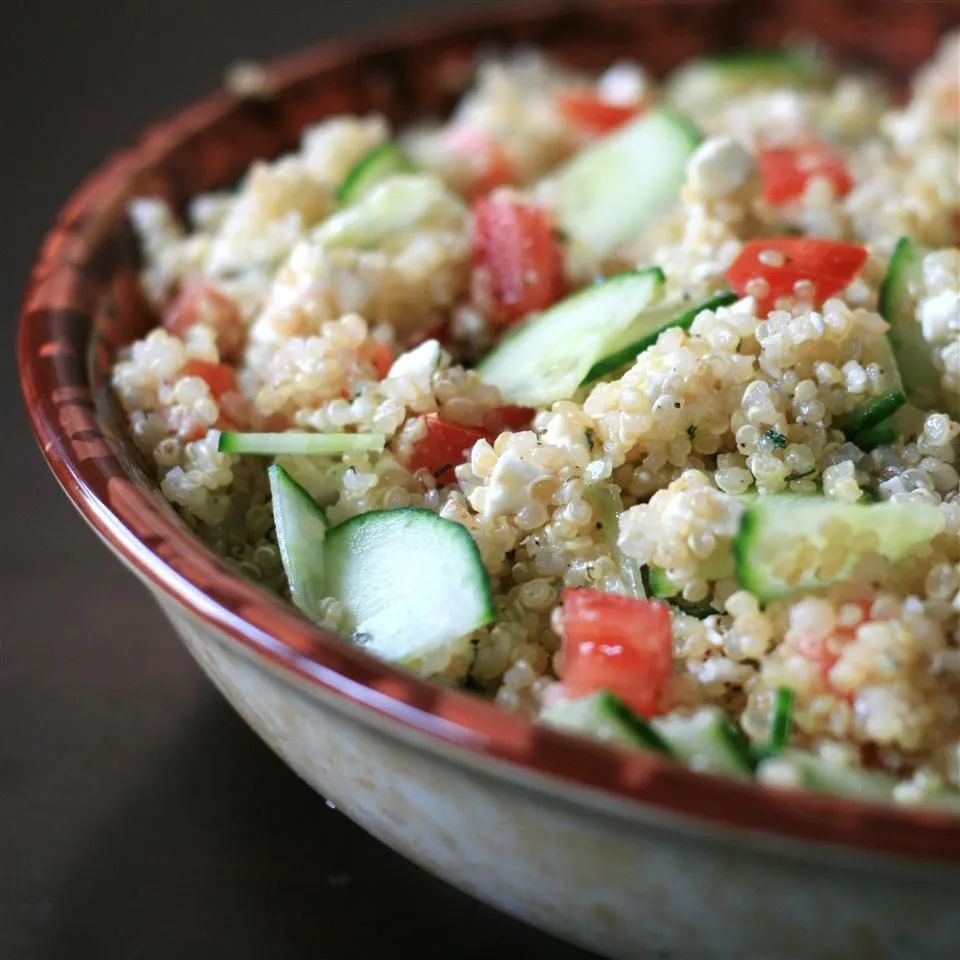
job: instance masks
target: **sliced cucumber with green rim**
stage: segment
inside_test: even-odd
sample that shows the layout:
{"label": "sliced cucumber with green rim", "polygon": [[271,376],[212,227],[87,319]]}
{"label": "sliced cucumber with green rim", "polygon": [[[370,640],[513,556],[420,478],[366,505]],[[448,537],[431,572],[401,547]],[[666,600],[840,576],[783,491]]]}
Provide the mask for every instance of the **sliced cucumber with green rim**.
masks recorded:
{"label": "sliced cucumber with green rim", "polygon": [[671,755],[670,748],[659,734],[615,695],[605,690],[582,698],[560,700],[544,708],[540,715],[540,720],[550,726],[591,737],[603,742],[657,752],[667,756]]}
{"label": "sliced cucumber with green rim", "polygon": [[646,595],[643,585],[641,565],[623,553],[618,543],[620,517],[623,511],[622,501],[619,489],[615,484],[599,482],[585,484],[584,497],[594,510],[594,518],[600,540],[607,548],[617,568],[618,580],[614,590],[609,584],[605,589],[628,596],[643,599]]}
{"label": "sliced cucumber with green rim", "polygon": [[316,433],[296,432],[261,433],[242,433],[226,431],[220,433],[218,444],[219,452],[235,454],[272,456],[285,455],[337,455],[360,452],[379,452],[384,449],[385,437],[381,434]]}
{"label": "sliced cucumber with green rim", "polygon": [[557,173],[558,207],[558,225],[574,244],[599,257],[606,256],[622,243],[638,235],[652,218],[676,201],[684,179],[687,159],[699,143],[699,135],[686,119],[666,108],[657,108],[632,121],[616,132],[583,149]]}
{"label": "sliced cucumber with green rim", "polygon": [[681,109],[700,111],[714,109],[725,101],[756,89],[769,89],[779,87],[809,87],[819,85],[825,78],[824,62],[810,50],[797,48],[778,50],[743,50],[726,52],[689,61],[670,76],[665,85],[665,95],[668,101]]}
{"label": "sliced cucumber with green rim", "polygon": [[463,203],[436,178],[428,175],[410,174],[396,174],[371,186],[356,202],[335,212],[316,227],[312,235],[312,241],[327,249],[346,248],[372,249],[389,240],[426,224],[453,225],[462,222],[466,211]]}
{"label": "sliced cucumber with green rim", "polygon": [[326,595],[324,581],[324,542],[327,524],[323,512],[306,491],[278,464],[272,464],[268,470],[277,540],[284,569],[294,604],[310,619],[320,620],[320,603]]}
{"label": "sliced cucumber with green rim", "polygon": [[574,294],[527,320],[501,341],[476,367],[483,381],[498,387],[508,402],[532,406],[545,406],[573,395],[596,362],[609,353],[610,347],[659,294],[665,280],[659,267],[620,274]]}
{"label": "sliced cucumber with green rim", "polygon": [[880,336],[869,343],[861,362],[864,367],[871,364],[877,365],[882,371],[888,387],[883,393],[865,399],[849,411],[836,418],[835,425],[856,443],[858,436],[874,428],[890,417],[906,403],[906,396],[903,389],[899,365],[891,342],[887,336]]}
{"label": "sliced cucumber with green rim", "polygon": [[859,560],[868,553],[876,553],[897,562],[913,549],[928,542],[943,530],[944,519],[937,507],[922,503],[891,503],[844,504],[823,497],[777,494],[757,497],[745,510],[733,547],[737,576],[741,584],[764,604],[804,589],[820,588],[849,577]]}
{"label": "sliced cucumber with green rim", "polygon": [[348,205],[356,202],[376,184],[395,174],[413,172],[416,168],[408,156],[394,143],[390,142],[378,145],[363,155],[349,171],[336,192],[336,200],[341,205]]}
{"label": "sliced cucumber with green rim", "polygon": [[953,417],[960,416],[960,398],[946,398],[941,388],[941,374],[932,359],[930,346],[924,338],[917,310],[923,284],[922,262],[926,251],[908,237],[902,237],[897,243],[880,289],[879,300],[879,312],[890,325],[888,336],[897,358],[904,390],[911,403],[922,409],[944,409]]}
{"label": "sliced cucumber with green rim", "polygon": [[653,308],[643,313],[624,331],[616,343],[611,344],[610,352],[590,369],[585,378],[588,383],[615,372],[632,363],[638,355],[655,343],[662,332],[672,327],[688,329],[699,314],[705,310],[712,310],[728,305],[738,299],[733,293],[722,293],[693,307],[671,304]]}
{"label": "sliced cucumber with green rim", "polygon": [[737,727],[721,709],[714,707],[704,707],[689,715],[676,714],[655,718],[650,724],[668,744],[673,755],[688,766],[699,771],[742,777],[751,777],[754,765],[749,746]]}
{"label": "sliced cucumber with green rim", "polygon": [[380,657],[426,673],[440,672],[458,652],[465,652],[471,632],[493,621],[496,611],[487,574],[475,544],[466,528],[422,508],[405,508],[364,513],[328,530],[325,542],[325,592],[343,604],[352,638]]}
{"label": "sliced cucumber with green rim", "polygon": [[802,750],[790,748],[782,751],[777,757],[763,760],[759,767],[760,780],[765,779],[765,774],[773,763],[781,769],[785,767],[790,770],[800,786],[813,791],[851,795],[862,799],[889,802],[893,801],[893,791],[896,781],[890,776],[879,771],[843,766]]}

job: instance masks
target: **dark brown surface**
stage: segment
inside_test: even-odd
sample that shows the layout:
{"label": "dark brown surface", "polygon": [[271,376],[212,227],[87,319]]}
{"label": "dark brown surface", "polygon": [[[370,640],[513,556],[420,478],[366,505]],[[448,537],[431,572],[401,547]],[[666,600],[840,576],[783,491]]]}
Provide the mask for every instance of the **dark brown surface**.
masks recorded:
{"label": "dark brown surface", "polygon": [[111,151],[156,117],[217,86],[222,66],[236,55],[276,56],[322,36],[439,4],[423,0],[352,0],[349,5],[276,0],[267,6],[214,0],[4,4],[0,40],[4,80],[4,181],[0,282],[5,347],[1,354],[4,532],[0,605],[0,959],[93,960],[223,957],[258,960],[313,957],[336,960],[418,949],[422,957],[488,958],[510,944],[517,956],[585,957],[489,910],[411,866],[327,807],[248,731],[199,673],[143,590],[84,526],[57,488],[29,437],[16,387],[12,343],[17,302],[38,242],[72,187]]}

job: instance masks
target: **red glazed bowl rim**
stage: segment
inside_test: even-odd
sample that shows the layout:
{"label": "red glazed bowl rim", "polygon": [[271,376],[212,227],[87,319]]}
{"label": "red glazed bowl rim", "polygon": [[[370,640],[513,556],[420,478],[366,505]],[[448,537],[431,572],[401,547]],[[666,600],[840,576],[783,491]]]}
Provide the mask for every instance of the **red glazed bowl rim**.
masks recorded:
{"label": "red glazed bowl rim", "polygon": [[[46,238],[31,275],[20,316],[18,351],[20,379],[30,421],[44,456],[66,494],[94,529],[130,566],[173,600],[273,665],[326,692],[455,749],[508,764],[709,826],[826,843],[852,851],[892,854],[918,860],[960,862],[960,818],[944,812],[866,803],[845,797],[782,789],[701,774],[655,755],[612,748],[542,727],[470,694],[433,685],[397,669],[307,622],[289,605],[234,573],[192,534],[152,488],[131,476],[109,440],[110,431],[98,417],[87,365],[92,325],[83,252],[100,227],[118,218],[118,201],[133,175],[186,137],[237,107],[238,97],[218,92],[149,130],[133,148],[118,154],[76,190]],[[347,59],[404,46],[415,37],[452,35],[504,19],[503,8],[495,14],[458,14],[435,21],[431,29],[379,31],[369,39],[331,42],[270,66],[271,86],[278,95],[304,77],[320,75]],[[543,17],[554,5],[505,13],[516,20]]]}

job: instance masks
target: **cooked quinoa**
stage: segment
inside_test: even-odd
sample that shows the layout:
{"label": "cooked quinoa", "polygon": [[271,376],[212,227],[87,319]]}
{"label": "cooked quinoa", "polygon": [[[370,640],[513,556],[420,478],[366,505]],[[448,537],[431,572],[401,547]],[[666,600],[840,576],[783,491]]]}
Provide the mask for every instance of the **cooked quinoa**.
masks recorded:
{"label": "cooked quinoa", "polygon": [[[129,208],[146,257],[142,285],[162,322],[118,357],[112,379],[134,441],[186,522],[241,573],[289,597],[264,457],[219,452],[221,431],[378,434],[383,451],[275,458],[322,509],[329,527],[370,511],[420,507],[467,528],[489,578],[496,616],[442,655],[411,665],[441,683],[465,685],[533,717],[567,702],[564,592],[579,588],[622,595],[624,564],[669,582],[668,602],[673,664],[646,719],[722,714],[756,751],[768,742],[777,697],[792,693],[789,748],[841,771],[875,770],[890,776],[894,802],[929,803],[960,788],[960,251],[958,247],[960,38],[951,35],[915,78],[902,106],[877,77],[844,72],[820,56],[817,83],[778,75],[718,86],[679,71],[664,84],[627,61],[588,77],[527,50],[483,63],[452,117],[395,132],[383,117],[334,117],[305,131],[298,152],[252,166],[237,189],[196,197],[182,216],[157,198],[138,197]],[[571,292],[653,265],[663,271],[650,308],[703,307],[688,324],[669,326],[625,363],[512,421],[503,411],[523,409],[476,366],[508,332]],[[698,129],[701,140],[677,171],[677,194],[636,232],[599,251],[563,230],[563,170],[622,124],[664,102]],[[752,505],[784,493],[844,504],[898,503],[938,512],[936,532],[893,560],[879,548],[878,534],[838,521],[825,524],[819,586],[798,587],[808,555],[780,551],[773,574],[793,588],[771,599],[756,595],[731,562]],[[929,374],[922,404],[911,390],[877,435],[850,426],[864,405],[898,391],[897,370],[876,351],[890,330],[881,291],[902,237],[918,250],[908,321]],[[762,270],[739,290],[733,276],[751,240],[818,237],[865,250],[861,266],[826,298],[805,278],[775,297]],[[503,236],[483,234],[482,203],[522,209],[524,223],[549,225],[521,242],[553,245],[549,285],[524,273],[519,288],[544,296],[525,303],[503,293]],[[371,152],[390,143],[406,164],[392,174],[405,203],[371,225],[344,196],[344,183]],[[829,151],[827,166],[804,171],[788,198],[772,199],[769,160],[812,142]],[[421,451],[438,422],[474,434],[460,462],[426,465]],[[767,754],[757,774],[769,783],[815,785],[789,757]],[[350,635],[344,603],[329,595],[314,614],[323,627]],[[615,530],[602,515],[597,493],[618,499]],[[774,271],[784,262],[774,243],[757,260]],[[248,66],[235,83],[263,87],[263,76]]]}

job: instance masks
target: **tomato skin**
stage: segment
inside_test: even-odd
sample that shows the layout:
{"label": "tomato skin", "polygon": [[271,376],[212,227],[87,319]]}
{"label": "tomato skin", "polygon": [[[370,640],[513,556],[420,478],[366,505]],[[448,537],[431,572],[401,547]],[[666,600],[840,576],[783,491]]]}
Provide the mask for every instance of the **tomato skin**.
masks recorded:
{"label": "tomato skin", "polygon": [[533,418],[536,412],[534,408],[515,405],[505,405],[488,410],[484,415],[483,422],[483,430],[491,444],[502,431],[509,430],[515,432],[529,429]]}
{"label": "tomato skin", "polygon": [[671,618],[666,604],[587,589],[565,589],[562,594],[564,634],[563,650],[564,666],[562,681],[568,695],[579,698],[604,689],[614,693],[642,716],[649,717],[656,713],[660,694],[671,674],[673,658]]}
{"label": "tomato skin", "polygon": [[439,486],[456,481],[454,468],[468,459],[472,448],[477,441],[485,437],[484,431],[442,419],[435,414],[428,414],[422,418],[426,431],[425,435],[415,443],[408,466],[412,472],[426,468],[436,479]]}
{"label": "tomato skin", "polygon": [[236,391],[236,377],[233,368],[223,363],[213,363],[197,359],[189,359],[183,368],[182,375],[198,377],[206,382],[214,398],[218,400],[226,393]]}
{"label": "tomato skin", "polygon": [[194,283],[183,288],[164,311],[163,322],[168,331],[182,339],[192,326],[202,323],[210,326],[215,330],[218,350],[221,357],[227,359],[236,355],[242,347],[244,336],[244,328],[238,309],[231,299],[212,286],[204,283]]}
{"label": "tomato skin", "polygon": [[378,341],[372,349],[371,362],[380,380],[384,379],[387,375],[393,363],[394,359],[393,353],[388,345]]}
{"label": "tomato skin", "polygon": [[436,414],[429,414],[422,417],[427,433],[415,443],[408,466],[411,471],[426,469],[434,475],[440,485],[455,482],[454,468],[468,460],[472,448],[479,439],[486,439],[492,444],[500,433],[506,430],[516,431],[529,428],[535,409],[513,405],[505,405],[485,411],[482,427],[471,427],[442,419]]}
{"label": "tomato skin", "polygon": [[846,195],[853,186],[853,180],[842,157],[828,146],[817,141],[808,141],[791,146],[763,148],[758,152],[757,158],[763,184],[763,197],[768,203],[779,205],[802,195],[809,180],[814,176],[827,178],[831,183],[838,198]]}
{"label": "tomato skin", "polygon": [[859,627],[870,620],[871,600],[856,601],[862,612],[862,620],[854,626],[845,626],[837,625],[828,636],[801,635],[793,640],[793,645],[799,655],[809,662],[814,668],[823,688],[849,701],[853,701],[853,691],[843,692],[836,690],[830,680],[830,672],[842,654],[843,647],[853,640]]}
{"label": "tomato skin", "polygon": [[[747,242],[725,274],[733,290],[740,296],[749,295],[751,281],[764,280],[767,290],[756,296],[758,312],[763,315],[773,308],[779,297],[794,296],[794,285],[802,280],[813,283],[813,302],[818,305],[850,284],[867,259],[867,250],[860,246],[819,238],[797,237],[770,237]],[[782,263],[764,263],[763,259],[769,259],[768,253],[781,256]]]}
{"label": "tomato skin", "polygon": [[568,90],[558,95],[556,102],[557,109],[570,124],[591,136],[601,136],[619,128],[639,114],[643,108],[642,104],[616,104],[608,102],[589,90]]}
{"label": "tomato skin", "polygon": [[537,207],[507,199],[482,198],[473,204],[475,264],[487,274],[489,294],[493,302],[493,315],[489,319],[497,326],[510,325],[533,311],[545,309],[559,297],[563,289],[562,258],[559,245],[545,214]]}
{"label": "tomato skin", "polygon": [[510,183],[514,176],[513,165],[503,146],[494,139],[477,128],[463,124],[456,124],[448,128],[444,136],[444,141],[447,147],[456,153],[468,158],[477,165],[478,171],[476,179],[468,193],[471,199],[484,195],[497,187]]}

